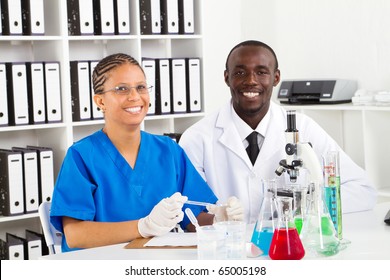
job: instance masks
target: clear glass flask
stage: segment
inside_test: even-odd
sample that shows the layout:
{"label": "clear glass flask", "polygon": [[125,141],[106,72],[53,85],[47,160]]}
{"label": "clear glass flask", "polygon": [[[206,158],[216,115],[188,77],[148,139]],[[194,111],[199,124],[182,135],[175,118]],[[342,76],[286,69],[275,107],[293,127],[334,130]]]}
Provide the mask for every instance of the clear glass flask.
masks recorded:
{"label": "clear glass flask", "polygon": [[324,190],[323,186],[316,185],[311,189],[312,191],[308,197],[308,210],[304,220],[300,235],[303,244],[308,258],[312,258],[322,256],[331,256],[337,254],[340,249],[340,243],[336,235],[335,227],[334,226],[324,199]]}
{"label": "clear glass flask", "polygon": [[279,216],[277,227],[275,230],[271,243],[269,253],[270,258],[274,260],[299,260],[303,258],[305,254],[305,250],[302,243],[295,226],[292,215],[292,203],[293,199],[290,197],[277,197],[278,212]]}
{"label": "clear glass flask", "polygon": [[275,229],[277,225],[277,208],[275,199],[276,197],[276,191],[277,189],[275,180],[262,180],[262,186],[264,195],[260,210],[259,215],[252,234],[251,242],[257,246],[263,252],[262,255],[268,255],[269,250],[273,234]]}
{"label": "clear glass flask", "polygon": [[299,184],[293,184],[295,185],[291,185],[292,193],[293,191],[293,215],[294,221],[298,234],[300,234],[307,209],[307,187],[303,186]]}

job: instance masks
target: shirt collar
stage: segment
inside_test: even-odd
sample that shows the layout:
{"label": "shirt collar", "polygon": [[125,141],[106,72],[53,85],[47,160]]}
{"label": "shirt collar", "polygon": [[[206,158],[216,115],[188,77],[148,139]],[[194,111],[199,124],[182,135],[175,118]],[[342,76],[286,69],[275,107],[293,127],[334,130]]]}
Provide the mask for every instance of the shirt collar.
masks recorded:
{"label": "shirt collar", "polygon": [[[233,122],[237,130],[240,137],[243,142],[248,135],[253,132],[253,129],[245,122],[241,119],[235,111],[233,107],[232,102],[230,106],[231,110],[231,114]],[[272,104],[270,104],[270,107],[268,111],[264,117],[258,125],[255,130],[256,131],[264,137],[266,136],[266,132],[268,128],[270,120],[270,112]]]}

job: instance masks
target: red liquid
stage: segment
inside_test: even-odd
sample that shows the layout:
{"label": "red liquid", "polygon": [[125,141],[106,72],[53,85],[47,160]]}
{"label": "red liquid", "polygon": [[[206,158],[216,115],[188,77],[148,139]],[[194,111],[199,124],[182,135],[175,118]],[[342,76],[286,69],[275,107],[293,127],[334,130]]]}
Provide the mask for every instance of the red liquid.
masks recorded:
{"label": "red liquid", "polygon": [[305,254],[305,251],[296,229],[292,228],[287,229],[284,228],[280,229],[276,229],[273,236],[270,247],[269,251],[269,255],[271,259],[276,260],[299,260],[303,258]]}

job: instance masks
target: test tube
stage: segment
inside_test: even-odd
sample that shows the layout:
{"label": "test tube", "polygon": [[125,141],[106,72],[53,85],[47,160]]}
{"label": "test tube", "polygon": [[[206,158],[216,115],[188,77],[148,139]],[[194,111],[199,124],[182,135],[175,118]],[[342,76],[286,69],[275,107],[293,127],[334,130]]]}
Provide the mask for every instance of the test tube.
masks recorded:
{"label": "test tube", "polygon": [[342,216],[340,184],[340,176],[339,155],[339,151],[329,151],[326,155],[324,161],[324,175],[325,189],[324,187],[325,195],[325,200],[330,216],[335,227],[337,236],[340,241],[342,238]]}

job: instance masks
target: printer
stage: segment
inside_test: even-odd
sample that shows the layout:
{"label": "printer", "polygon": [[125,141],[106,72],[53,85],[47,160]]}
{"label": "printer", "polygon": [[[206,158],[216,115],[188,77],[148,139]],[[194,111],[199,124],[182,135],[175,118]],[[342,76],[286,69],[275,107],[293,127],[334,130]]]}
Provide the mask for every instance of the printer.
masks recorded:
{"label": "printer", "polygon": [[335,104],[351,102],[354,95],[357,89],[357,82],[353,80],[334,79],[336,80],[288,80],[282,81],[277,97],[280,103],[301,105],[308,104]]}

